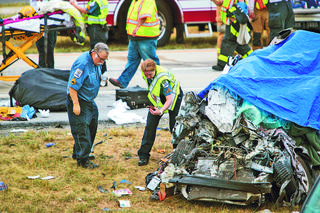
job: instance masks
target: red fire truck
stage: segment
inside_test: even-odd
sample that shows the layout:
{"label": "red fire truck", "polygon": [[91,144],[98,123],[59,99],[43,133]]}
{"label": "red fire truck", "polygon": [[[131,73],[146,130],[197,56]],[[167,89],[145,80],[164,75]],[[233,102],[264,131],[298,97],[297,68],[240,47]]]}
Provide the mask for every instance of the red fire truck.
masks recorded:
{"label": "red fire truck", "polygon": [[[158,46],[164,46],[169,40],[174,28],[176,28],[177,36],[177,41],[182,41],[184,37],[196,37],[211,36],[213,23],[215,23],[216,10],[216,6],[211,0],[156,0],[160,21],[161,33],[158,40]],[[126,27],[126,18],[128,9],[132,0],[109,0],[109,13],[107,17],[107,21],[109,28],[109,39],[123,40],[127,40]],[[188,26],[199,26],[199,29],[206,30],[205,33],[192,34],[188,32]],[[77,0],[78,4],[84,7],[87,4],[88,0]]]}

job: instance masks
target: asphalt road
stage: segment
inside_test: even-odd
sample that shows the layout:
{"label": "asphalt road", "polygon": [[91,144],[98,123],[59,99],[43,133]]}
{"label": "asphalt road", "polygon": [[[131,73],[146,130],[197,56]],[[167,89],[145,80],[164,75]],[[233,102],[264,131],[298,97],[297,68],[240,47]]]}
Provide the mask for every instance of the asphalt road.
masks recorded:
{"label": "asphalt road", "polygon": [[[160,59],[161,66],[163,66],[169,69],[174,73],[175,77],[179,80],[184,91],[199,91],[206,87],[210,82],[219,76],[222,72],[215,72],[211,70],[211,66],[216,63],[217,59],[216,54],[216,49],[187,49],[185,50],[158,50],[157,53]],[[34,128],[43,127],[68,126],[67,112],[50,112],[49,118],[41,118],[37,112],[38,117],[34,118],[29,121],[0,121],[0,129]],[[108,118],[107,114],[112,108],[115,101],[115,89],[119,89],[109,83],[107,87],[101,87],[96,102],[99,109],[99,124],[103,124],[102,126],[115,124]],[[119,51],[115,52],[111,52],[107,64],[108,70],[107,75],[110,77],[118,77],[124,68],[127,60],[127,51]],[[81,53],[55,53],[55,68],[65,70],[71,68],[72,64]],[[2,72],[4,76],[16,75],[20,75],[24,72],[33,68],[20,59]],[[0,103],[1,105],[9,103],[9,97],[8,93],[15,82],[0,81]],[[140,68],[137,72],[128,87],[132,87],[138,85],[142,87],[147,86],[141,77]],[[146,119],[147,109],[136,109],[129,111]],[[37,62],[38,58],[38,54],[29,54],[28,57]],[[2,55],[0,59],[2,62]]]}

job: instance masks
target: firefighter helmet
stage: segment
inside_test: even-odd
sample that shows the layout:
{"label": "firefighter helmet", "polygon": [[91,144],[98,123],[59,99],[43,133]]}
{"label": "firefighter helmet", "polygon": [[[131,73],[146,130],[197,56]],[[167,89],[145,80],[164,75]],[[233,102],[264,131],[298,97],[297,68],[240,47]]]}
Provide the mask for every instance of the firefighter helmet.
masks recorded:
{"label": "firefighter helmet", "polygon": [[22,8],[18,13],[20,17],[20,18],[24,18],[31,17],[37,15],[37,13],[33,7],[29,6],[26,6]]}

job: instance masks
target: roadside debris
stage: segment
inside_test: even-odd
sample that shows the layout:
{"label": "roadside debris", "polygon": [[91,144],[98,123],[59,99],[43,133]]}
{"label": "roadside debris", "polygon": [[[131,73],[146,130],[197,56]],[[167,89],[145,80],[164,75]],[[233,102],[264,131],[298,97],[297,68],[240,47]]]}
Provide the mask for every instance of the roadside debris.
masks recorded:
{"label": "roadside debris", "polygon": [[3,183],[4,182],[0,182],[0,191],[2,191],[8,189],[8,185]]}
{"label": "roadside debris", "polygon": [[131,207],[130,202],[129,200],[119,200],[120,207],[122,208]]}
{"label": "roadside debris", "polygon": [[98,190],[102,193],[109,193],[109,191],[108,190],[103,188],[102,186],[98,186]]}
{"label": "roadside debris", "polygon": [[112,188],[115,190],[117,189],[117,186],[116,181],[114,181],[111,187]]}
{"label": "roadside debris", "polygon": [[139,186],[133,186],[140,191],[145,191],[145,187]]}
{"label": "roadside debris", "polygon": [[107,117],[112,120],[117,124],[136,123],[143,123],[147,122],[140,116],[130,111],[130,109],[127,104],[121,100],[117,100],[113,105],[113,109],[112,109],[108,112]]}
{"label": "roadside debris", "polygon": [[47,142],[46,147],[51,147],[57,144],[55,143],[48,143]]}
{"label": "roadside debris", "polygon": [[42,180],[48,180],[56,178],[53,176],[46,176],[48,177],[39,178]]}
{"label": "roadside debris", "polygon": [[36,175],[38,176],[27,176],[28,179],[36,179],[40,178],[40,175]]}
{"label": "roadside debris", "polygon": [[120,181],[120,185],[121,183],[128,184],[133,184],[127,180],[123,179]]}
{"label": "roadside debris", "polygon": [[10,131],[11,133],[15,133],[28,132],[28,130],[24,129],[11,129]]}
{"label": "roadside debris", "polygon": [[38,109],[39,113],[40,113],[40,117],[44,118],[48,118],[50,114],[50,110],[48,109],[46,110],[42,109]]}
{"label": "roadside debris", "polygon": [[114,190],[113,193],[115,196],[120,197],[126,195],[132,195],[132,193],[129,189],[125,188],[127,189],[122,189]]}
{"label": "roadside debris", "polygon": [[56,178],[53,176],[49,176],[40,178],[40,176],[41,175],[38,175],[34,176],[27,176],[28,179],[39,179],[39,178],[42,180],[48,180]]}
{"label": "roadside debris", "polygon": [[165,153],[165,149],[157,149],[158,154],[159,153],[163,153],[161,154]]}
{"label": "roadside debris", "polygon": [[[266,195],[269,194],[276,202],[276,206],[283,202],[289,202],[293,205],[300,204],[310,188],[311,182],[311,176],[307,176],[313,171],[295,151],[303,152],[303,147],[297,147],[294,140],[289,137],[285,130],[289,126],[287,122],[275,117],[271,117],[266,113],[249,105],[240,98],[232,95],[222,88],[218,87],[209,92],[208,100],[200,100],[194,92],[185,93],[183,104],[177,117],[177,123],[172,136],[172,143],[178,144],[173,154],[167,156],[168,161],[160,161],[159,170],[146,176],[146,184],[148,189],[152,191],[151,199],[162,201],[166,196],[166,191],[173,187],[176,194],[181,193],[187,200],[201,200],[230,203],[240,205],[248,205],[254,203],[261,205],[266,201]],[[255,126],[264,123],[264,128]],[[260,123],[256,121],[256,117],[260,119]],[[238,113],[240,108],[242,112]]]}

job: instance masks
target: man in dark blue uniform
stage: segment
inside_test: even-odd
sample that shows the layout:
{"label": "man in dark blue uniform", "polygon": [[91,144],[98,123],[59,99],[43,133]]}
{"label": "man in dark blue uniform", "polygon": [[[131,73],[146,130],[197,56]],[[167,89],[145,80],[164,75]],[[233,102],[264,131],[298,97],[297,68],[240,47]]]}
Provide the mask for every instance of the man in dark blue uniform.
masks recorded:
{"label": "man in dark blue uniform", "polygon": [[67,107],[69,122],[74,140],[73,153],[72,157],[77,160],[77,165],[86,168],[95,168],[99,165],[92,163],[88,158],[95,139],[98,123],[98,109],[94,100],[98,94],[101,80],[101,65],[108,59],[109,53],[109,49],[107,45],[103,43],[97,43],[92,50],[84,53],[73,63],[70,73],[67,92],[68,93],[67,102]]}

